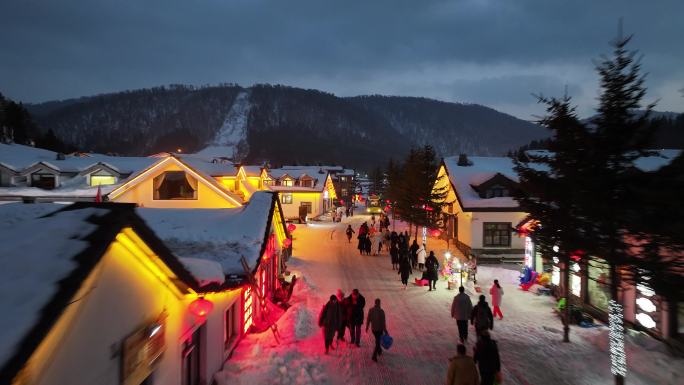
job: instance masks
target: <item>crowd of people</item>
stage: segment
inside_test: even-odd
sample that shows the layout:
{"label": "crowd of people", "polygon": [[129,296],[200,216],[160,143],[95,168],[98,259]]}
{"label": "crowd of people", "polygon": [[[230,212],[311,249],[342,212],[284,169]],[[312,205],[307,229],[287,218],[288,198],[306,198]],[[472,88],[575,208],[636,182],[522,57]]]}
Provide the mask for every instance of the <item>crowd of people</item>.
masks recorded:
{"label": "crowd of people", "polygon": [[[355,288],[349,296],[345,298],[343,290],[338,289],[336,295],[331,295],[328,302],[324,306],[321,311],[318,322],[323,331],[325,350],[326,355],[342,343],[346,342],[345,335],[347,328],[350,335],[349,346],[360,347],[361,331],[364,320],[365,297]],[[373,307],[368,310],[366,321],[366,334],[371,330],[375,338],[375,345],[372,360],[377,362],[377,357],[383,353],[380,345],[381,337],[387,333],[386,320],[384,311],[381,307],[381,300],[377,297]]]}
{"label": "crowd of people", "polygon": [[[501,365],[497,342],[491,338],[490,331],[493,330],[495,317],[503,319],[502,305],[503,289],[496,279],[489,291],[492,307],[488,304],[484,295],[480,295],[478,302],[474,305],[462,285],[452,302],[451,315],[456,321],[459,338],[459,342],[456,347],[457,355],[449,359],[447,378],[447,385],[491,385],[501,382]],[[416,272],[423,273],[419,281],[427,281],[428,291],[435,291],[439,273],[439,263],[433,251],[427,252],[425,244],[421,244],[415,239],[410,243],[410,233],[390,231],[388,218],[382,214],[376,223],[374,216],[355,230],[349,224],[345,233],[350,244],[355,233],[358,241],[357,247],[360,255],[381,255],[385,252],[389,254],[392,267],[400,277],[404,291],[408,286],[409,277]],[[348,298],[338,289],[337,295],[332,295],[322,310],[319,319],[319,325],[323,328],[326,354],[345,340],[345,332],[349,329],[350,337],[349,345],[359,347],[361,331],[364,320],[365,299],[356,288]],[[381,300],[376,298],[374,307],[370,308],[366,317],[366,332],[371,330],[375,338],[372,360],[377,361],[378,356],[382,355],[381,338],[387,331],[385,313],[381,306]],[[471,326],[477,339],[473,349],[472,355],[468,355],[466,344]],[[336,335],[337,343],[333,344]]]}

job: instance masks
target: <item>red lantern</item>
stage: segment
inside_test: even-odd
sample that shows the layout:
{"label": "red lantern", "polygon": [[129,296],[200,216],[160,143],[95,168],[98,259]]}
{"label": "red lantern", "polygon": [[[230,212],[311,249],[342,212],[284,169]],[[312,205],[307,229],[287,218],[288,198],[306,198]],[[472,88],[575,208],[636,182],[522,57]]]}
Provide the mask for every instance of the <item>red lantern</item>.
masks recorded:
{"label": "red lantern", "polygon": [[200,297],[190,303],[188,308],[191,313],[199,317],[204,317],[212,311],[213,307],[213,303],[210,301],[202,297]]}
{"label": "red lantern", "polygon": [[296,225],[291,223],[287,227],[288,232],[292,232],[296,230]]}
{"label": "red lantern", "polygon": [[292,240],[288,238],[284,239],[286,240],[283,240],[282,244],[284,248],[289,248],[292,244]]}
{"label": "red lantern", "polygon": [[434,237],[439,237],[441,233],[442,232],[438,229],[436,229],[431,231],[431,235]]}

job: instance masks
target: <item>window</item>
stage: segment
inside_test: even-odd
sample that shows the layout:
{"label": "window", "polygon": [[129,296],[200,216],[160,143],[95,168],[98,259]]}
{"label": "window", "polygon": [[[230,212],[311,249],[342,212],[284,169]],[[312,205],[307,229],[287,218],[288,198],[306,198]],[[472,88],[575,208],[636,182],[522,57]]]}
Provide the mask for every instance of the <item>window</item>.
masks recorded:
{"label": "window", "polygon": [[340,182],[346,182],[346,177],[344,176],[340,176]]}
{"label": "window", "polygon": [[200,385],[200,369],[201,357],[200,334],[203,328],[201,327],[194,331],[190,338],[183,343],[182,350],[182,385]]}
{"label": "window", "polygon": [[109,175],[91,175],[90,178],[90,185],[92,186],[107,185],[111,185],[115,184],[117,180],[115,176]]}
{"label": "window", "polygon": [[306,210],[307,214],[311,214],[312,212],[312,203],[310,202],[301,202],[300,205],[300,207],[306,207]]}
{"label": "window", "polygon": [[239,321],[237,317],[237,303],[235,303],[227,309],[224,314],[224,345],[225,349],[229,349],[233,343],[239,333]]}
{"label": "window", "polygon": [[31,176],[31,186],[36,187],[43,189],[54,189],[56,186],[56,176],[52,174],[46,173],[32,173]]}
{"label": "window", "polygon": [[282,186],[291,187],[293,186],[293,180],[288,178],[281,180],[281,184]]}
{"label": "window", "polygon": [[599,309],[608,312],[608,303],[610,299],[610,289],[608,285],[610,281],[609,266],[601,261],[590,261],[587,269],[588,275],[587,286],[588,302],[593,306]]}
{"label": "window", "polygon": [[292,204],[293,199],[292,198],[292,194],[288,194],[290,193],[286,194],[282,194],[281,198],[282,204]]}
{"label": "window", "polygon": [[342,197],[346,197],[348,194],[348,190],[343,188],[342,190],[341,188],[341,195]]}
{"label": "window", "polygon": [[502,223],[494,222],[487,223],[483,223],[484,236],[483,237],[483,243],[484,247],[510,247],[511,243],[511,222]]}
{"label": "window", "polygon": [[154,178],[153,183],[155,200],[192,200],[197,199],[197,195],[198,183],[196,179],[182,171],[167,171]]}
{"label": "window", "polygon": [[264,180],[263,178],[263,184],[267,186],[273,185],[273,180],[269,178],[265,178]]}
{"label": "window", "polygon": [[502,186],[497,185],[487,189],[486,194],[486,198],[505,197],[509,196],[509,194],[508,189]]}
{"label": "window", "polygon": [[301,187],[313,187],[313,181],[314,180],[306,178],[308,179],[302,179],[300,182]]}

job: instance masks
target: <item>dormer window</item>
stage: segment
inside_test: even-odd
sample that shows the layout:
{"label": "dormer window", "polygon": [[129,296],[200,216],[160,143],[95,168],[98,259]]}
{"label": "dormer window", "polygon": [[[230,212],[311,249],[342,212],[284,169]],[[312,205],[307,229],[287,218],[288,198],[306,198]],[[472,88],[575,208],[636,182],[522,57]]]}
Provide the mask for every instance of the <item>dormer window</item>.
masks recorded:
{"label": "dormer window", "polygon": [[507,197],[509,196],[509,192],[508,188],[498,185],[496,185],[491,187],[486,190],[486,198]]}
{"label": "dormer window", "polygon": [[292,179],[286,178],[282,180],[281,181],[281,185],[287,187],[292,187],[294,181]]}
{"label": "dormer window", "polygon": [[193,200],[197,198],[198,183],[196,179],[182,171],[167,171],[154,178],[153,183],[155,200]]}
{"label": "dormer window", "polygon": [[306,187],[310,188],[313,187],[313,179],[309,178],[302,178],[300,181],[300,186],[302,187]]}
{"label": "dormer window", "polygon": [[103,172],[100,173],[90,174],[90,186],[111,185],[116,184],[117,180],[116,176],[110,175]]}
{"label": "dormer window", "polygon": [[46,173],[41,173],[38,172],[31,174],[31,186],[43,189],[52,189],[56,188],[56,177],[54,174]]}

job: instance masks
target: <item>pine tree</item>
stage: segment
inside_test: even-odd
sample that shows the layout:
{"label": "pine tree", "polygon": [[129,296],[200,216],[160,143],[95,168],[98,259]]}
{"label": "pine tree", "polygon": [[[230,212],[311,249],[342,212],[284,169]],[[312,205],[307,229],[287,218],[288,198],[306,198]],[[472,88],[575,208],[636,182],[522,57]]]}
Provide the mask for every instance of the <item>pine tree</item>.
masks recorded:
{"label": "pine tree", "polygon": [[552,255],[558,258],[563,279],[562,287],[566,305],[563,319],[564,329],[563,342],[569,342],[569,316],[570,300],[569,289],[570,265],[573,258],[583,258],[582,253],[575,252],[581,248],[585,225],[579,213],[577,192],[583,182],[583,178],[589,166],[589,160],[586,154],[589,147],[589,130],[578,119],[568,96],[561,99],[539,97],[539,101],[546,105],[547,114],[538,123],[552,131],[552,135],[547,144],[550,152],[521,153],[513,159],[520,180],[519,189],[513,193],[523,212],[529,213],[526,219],[530,224],[530,235],[543,255]]}
{"label": "pine tree", "polygon": [[[609,268],[611,300],[609,310],[614,317],[623,318],[619,297],[622,276],[618,267],[639,265],[632,252],[630,243],[625,235],[625,231],[630,225],[625,207],[634,204],[639,205],[636,190],[639,174],[634,162],[639,158],[650,154],[646,149],[653,137],[648,122],[653,105],[646,106],[646,112],[637,114],[636,110],[642,108],[641,100],[645,96],[644,75],[640,75],[640,62],[634,59],[636,53],[625,49],[631,38],[620,36],[613,42],[613,56],[602,60],[596,67],[600,77],[601,94],[596,116],[593,120],[592,145],[590,149],[591,168],[581,189],[582,216],[587,219],[588,226],[584,241],[585,249],[588,254],[605,260]],[[618,353],[611,362],[616,384],[624,383],[625,370],[623,352]],[[620,326],[611,328],[618,334],[623,333]],[[611,320],[611,326],[622,324]]]}

